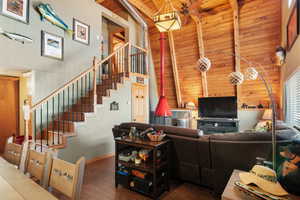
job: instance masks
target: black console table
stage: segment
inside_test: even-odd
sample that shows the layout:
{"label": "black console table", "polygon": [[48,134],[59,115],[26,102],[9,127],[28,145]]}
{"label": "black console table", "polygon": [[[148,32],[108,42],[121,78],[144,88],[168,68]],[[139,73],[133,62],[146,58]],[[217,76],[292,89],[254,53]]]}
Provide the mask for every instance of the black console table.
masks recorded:
{"label": "black console table", "polygon": [[206,134],[217,133],[221,133],[238,132],[239,130],[239,120],[237,119],[216,118],[215,118],[201,118],[197,120],[197,129],[203,130],[202,131]]}
{"label": "black console table", "polygon": [[[115,138],[115,150],[116,154],[115,159],[115,185],[117,188],[119,184],[128,189],[156,199],[164,192],[169,190],[169,140],[164,140],[160,142],[155,142],[133,138],[127,136],[122,138]],[[118,156],[124,152],[133,151],[138,151],[142,149],[149,150],[149,159],[138,164],[131,160],[128,161],[120,160]],[[144,174],[146,176],[143,178],[137,177],[133,172],[133,171]]]}

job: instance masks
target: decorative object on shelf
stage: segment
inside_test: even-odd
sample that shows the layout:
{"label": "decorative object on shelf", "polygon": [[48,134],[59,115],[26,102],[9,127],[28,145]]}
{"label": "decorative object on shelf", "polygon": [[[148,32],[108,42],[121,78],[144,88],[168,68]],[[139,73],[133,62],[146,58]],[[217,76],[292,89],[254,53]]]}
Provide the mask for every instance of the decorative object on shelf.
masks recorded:
{"label": "decorative object on shelf", "polygon": [[185,108],[188,109],[192,110],[196,109],[196,107],[195,103],[191,102],[187,102],[185,105]]}
{"label": "decorative object on shelf", "polygon": [[137,134],[137,130],[136,127],[132,127],[130,128],[129,137],[131,138],[135,138]]}
{"label": "decorative object on shelf", "polygon": [[146,149],[141,149],[138,154],[141,159],[145,162],[148,160],[150,151]]}
{"label": "decorative object on shelf", "polygon": [[202,57],[198,60],[197,64],[198,68],[201,72],[207,72],[211,67],[211,61],[206,57]]}
{"label": "decorative object on shelf", "polygon": [[177,10],[174,8],[172,3],[171,0],[165,0],[165,3],[154,16],[153,19],[154,22],[156,27],[157,27],[160,32],[166,32],[170,31],[179,30],[181,27],[181,20]]}
{"label": "decorative object on shelf", "polygon": [[235,85],[239,85],[243,83],[244,79],[244,75],[240,72],[236,71],[238,72],[234,72],[230,73],[229,78],[230,76],[230,83]]}
{"label": "decorative object on shelf", "polygon": [[151,141],[155,142],[159,142],[163,140],[163,138],[167,135],[162,132],[164,131],[160,131],[158,132],[152,133],[148,133],[147,135],[150,140]]}
{"label": "decorative object on shelf", "polygon": [[42,40],[41,38],[42,46],[42,56],[44,56],[60,60],[63,60],[64,45],[64,41],[63,37],[62,37],[42,31]]}
{"label": "decorative object on shelf", "polygon": [[264,191],[277,196],[284,196],[288,195],[288,194],[280,184],[277,180],[276,172],[273,170],[267,167],[259,165],[255,165],[251,170],[250,172],[241,172],[239,175],[240,178],[242,183],[246,185],[254,184]]}
{"label": "decorative object on shelf", "polygon": [[160,54],[160,62],[161,66],[160,75],[161,75],[160,80],[161,87],[160,88],[160,98],[156,108],[155,115],[155,116],[162,117],[168,117],[173,115],[171,114],[167,100],[166,96],[165,98],[164,80],[164,67],[165,61],[164,63],[165,55],[165,38],[166,40],[164,33],[160,33],[160,47],[161,45]]}
{"label": "decorative object on shelf", "polygon": [[299,191],[300,185],[300,144],[299,142],[295,142],[285,147],[282,147],[280,154],[284,159],[285,160],[280,168],[279,182],[280,182],[287,191],[291,193],[296,195],[300,195],[300,189]]}
{"label": "decorative object on shelf", "polygon": [[276,55],[276,60],[275,64],[278,66],[282,66],[285,62],[286,56],[286,51],[283,47],[279,46],[281,47],[277,47],[275,55]]}
{"label": "decorative object on shelf", "polygon": [[73,39],[74,40],[84,44],[89,45],[90,41],[90,25],[88,25],[74,18],[73,19],[73,32],[74,30]]}
{"label": "decorative object on shelf", "polygon": [[64,21],[59,18],[54,10],[51,6],[50,4],[46,4],[42,3],[37,6],[38,13],[39,12],[41,15],[41,19],[43,22],[45,18],[46,19],[51,23],[56,26],[62,29],[68,33],[70,36],[71,34],[72,36],[73,32]]}
{"label": "decorative object on shelf", "polygon": [[0,0],[0,2],[1,14],[8,17],[27,24],[29,23],[29,0]]}
{"label": "decorative object on shelf", "polygon": [[288,21],[287,30],[287,49],[289,52],[293,46],[299,34],[299,0],[296,0],[295,4],[292,10]]}
{"label": "decorative object on shelf", "polygon": [[115,101],[113,101],[110,105],[110,111],[118,111],[119,109],[119,103],[118,103]]}
{"label": "decorative object on shelf", "polygon": [[20,34],[8,32],[3,30],[4,29],[0,28],[0,34],[1,34],[6,37],[12,40],[19,42],[23,44],[28,43],[32,43],[33,41],[32,39],[26,36]]}

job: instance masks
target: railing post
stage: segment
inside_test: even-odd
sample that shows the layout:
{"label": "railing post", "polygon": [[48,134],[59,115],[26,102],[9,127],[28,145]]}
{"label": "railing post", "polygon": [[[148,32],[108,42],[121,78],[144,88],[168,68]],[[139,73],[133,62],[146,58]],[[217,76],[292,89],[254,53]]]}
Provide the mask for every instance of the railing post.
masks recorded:
{"label": "railing post", "polygon": [[131,50],[132,46],[130,42],[128,45],[128,76],[131,71]]}
{"label": "railing post", "polygon": [[23,143],[22,154],[20,164],[20,171],[25,172],[26,159],[28,151],[30,147],[29,148],[30,143],[29,138],[29,129],[30,111],[31,109],[28,100],[25,100],[24,103],[23,108],[23,112],[25,124],[25,129],[24,136],[25,139]]}
{"label": "railing post", "polygon": [[94,74],[93,81],[93,89],[94,103],[94,107],[97,103],[97,78],[96,73],[97,75],[96,71],[97,73],[97,62],[96,64],[97,60],[96,57],[94,57],[93,62],[93,70]]}

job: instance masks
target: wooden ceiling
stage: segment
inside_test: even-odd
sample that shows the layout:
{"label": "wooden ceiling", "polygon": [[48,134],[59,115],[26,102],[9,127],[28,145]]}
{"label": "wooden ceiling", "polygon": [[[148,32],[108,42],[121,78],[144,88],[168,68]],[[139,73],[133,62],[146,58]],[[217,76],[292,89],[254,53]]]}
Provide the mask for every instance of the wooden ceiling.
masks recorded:
{"label": "wooden ceiling", "polygon": [[[247,81],[239,87],[232,86],[229,82],[228,77],[229,73],[238,70],[245,71],[248,65],[235,58],[231,54],[236,53],[252,61],[262,63],[263,71],[267,74],[267,78],[272,85],[276,98],[279,103],[280,95],[280,68],[274,64],[274,54],[276,47],[280,45],[281,0],[203,0],[198,9],[202,12],[201,18],[195,18],[181,28],[181,30],[168,33],[168,42],[166,56],[166,67],[165,71],[166,83],[166,93],[170,106],[174,108],[180,106],[178,98],[181,96],[182,104],[191,101],[197,104],[198,97],[206,96],[238,96],[240,104],[245,103],[249,105],[257,105],[261,103],[265,105],[269,103],[267,93],[263,85],[260,81]],[[127,0],[133,5],[142,13],[149,26],[150,43],[157,77],[158,85],[160,76],[159,67],[159,33],[152,21],[151,17],[163,4],[164,0]],[[196,69],[196,63],[200,56],[204,54],[212,61],[212,67],[205,77]],[[101,4],[121,16],[120,7],[117,0],[103,0]],[[181,3],[186,3],[191,0],[171,0],[176,9],[181,9]],[[223,55],[219,53],[221,51],[228,54]],[[204,90],[207,86],[207,94]],[[176,65],[174,69],[174,62]]]}

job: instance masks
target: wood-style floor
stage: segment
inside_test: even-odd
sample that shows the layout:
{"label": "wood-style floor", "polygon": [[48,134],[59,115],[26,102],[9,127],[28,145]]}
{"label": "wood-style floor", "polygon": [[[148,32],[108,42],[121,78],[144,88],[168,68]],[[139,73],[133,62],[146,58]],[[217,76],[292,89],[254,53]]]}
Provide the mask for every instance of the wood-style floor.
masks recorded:
{"label": "wood-style floor", "polygon": [[[114,183],[114,158],[108,158],[103,160],[92,163],[87,166],[81,196],[81,200],[146,200],[150,199],[141,195],[123,188],[120,185],[116,190]],[[200,187],[196,185],[184,183],[185,184],[172,184],[170,192],[163,194],[160,199],[163,200],[213,200],[215,199],[209,190]]]}

